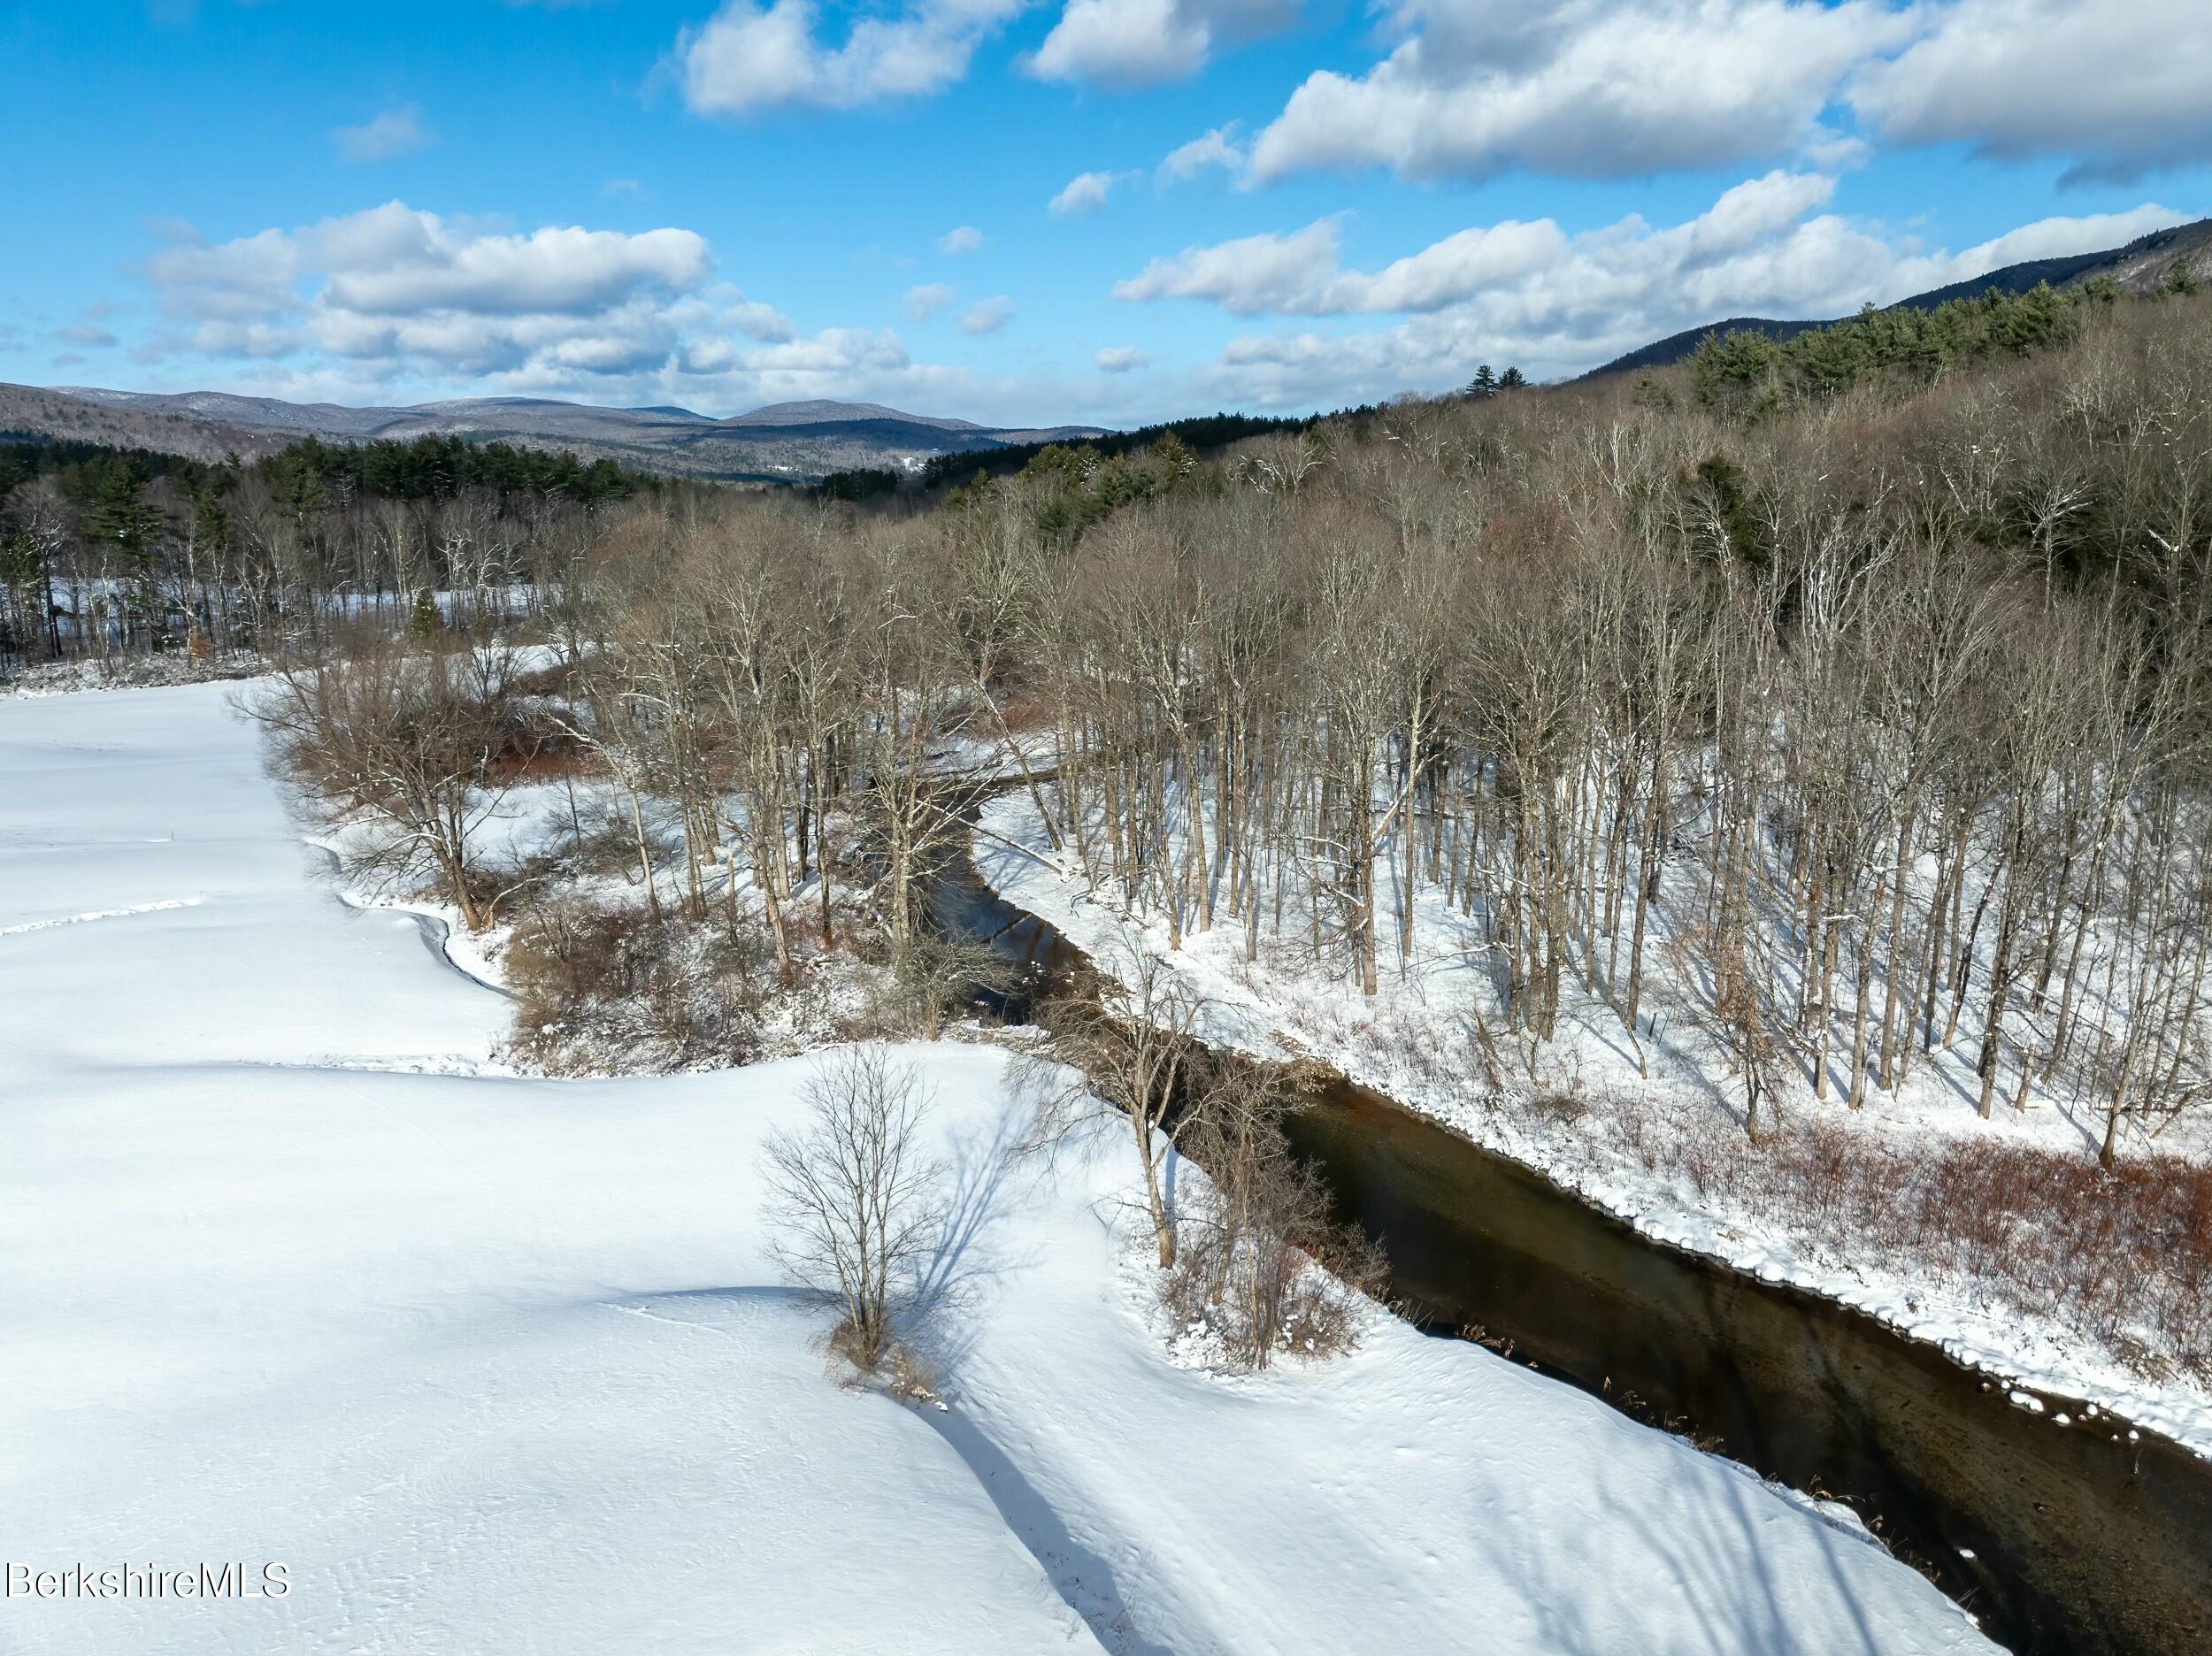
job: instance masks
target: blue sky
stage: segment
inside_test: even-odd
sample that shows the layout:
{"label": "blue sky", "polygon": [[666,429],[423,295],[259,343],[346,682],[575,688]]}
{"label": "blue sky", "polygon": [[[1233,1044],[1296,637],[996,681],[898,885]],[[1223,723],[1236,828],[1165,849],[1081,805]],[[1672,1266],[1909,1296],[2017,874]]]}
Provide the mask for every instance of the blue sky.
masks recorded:
{"label": "blue sky", "polygon": [[211,388],[354,402],[535,394],[608,403],[678,402],[718,415],[794,396],[864,398],[997,422],[1136,421],[1225,407],[1298,410],[1461,384],[1479,361],[1563,376],[1660,334],[1730,314],[1833,315],[2022,258],[2103,246],[2212,210],[2212,6],[2161,0],[2105,8],[2037,0],[1405,0],[1363,8],[1337,0],[727,0],[334,4],[308,0],[79,0],[67,6],[0,5],[0,380],[168,390]]}

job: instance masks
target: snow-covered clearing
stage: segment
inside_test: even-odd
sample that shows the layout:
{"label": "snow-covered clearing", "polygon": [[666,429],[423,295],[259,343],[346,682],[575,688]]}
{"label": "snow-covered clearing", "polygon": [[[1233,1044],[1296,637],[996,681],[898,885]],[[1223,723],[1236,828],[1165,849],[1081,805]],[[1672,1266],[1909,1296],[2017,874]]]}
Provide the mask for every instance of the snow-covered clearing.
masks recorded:
{"label": "snow-covered clearing", "polygon": [[563,1083],[503,1074],[489,1060],[508,1007],[430,956],[412,917],[336,901],[216,686],[10,702],[0,712],[0,1282],[5,1555],[36,1570],[286,1565],[282,1598],[6,1598],[0,1646],[32,1652],[1923,1652],[1988,1649],[1955,1606],[1847,1524],[1476,1346],[1429,1340],[1381,1316],[1350,1359],[1234,1381],[1172,1362],[1115,1225],[1129,1156],[1115,1141],[1051,1174],[996,1155],[1017,1117],[995,1046],[918,1047],[961,1200],[958,1242],[938,1265],[967,1290],[937,1330],[946,1410],[835,1386],[810,1345],[819,1321],[778,1284],[757,1230],[759,1138],[795,1116],[807,1061],[655,1079]]}
{"label": "snow-covered clearing", "polygon": [[[1381,991],[1371,1002],[1340,970],[1320,971],[1296,948],[1264,940],[1257,962],[1247,962],[1244,924],[1225,921],[1171,947],[1164,920],[1133,913],[1108,882],[1094,887],[1073,849],[1052,850],[1027,793],[1010,790],[987,805],[971,849],[986,881],[1014,905],[1044,918],[1108,970],[1133,947],[1160,954],[1207,1002],[1206,1023],[1214,1039],[1265,1055],[1305,1053],[1479,1143],[1540,1170],[1654,1237],[1857,1307],[1972,1365],[2044,1390],[2086,1399],[2212,1456],[2212,1391],[2182,1373],[2153,1379],[2073,1330],[1978,1296],[1972,1286],[1893,1268],[1881,1236],[1816,1243],[1786,1200],[1760,1213],[1630,1154],[1601,1105],[1625,1106],[1645,1133],[1687,1135],[1717,1160],[1741,1151],[1741,1117],[1710,1080],[1726,1063],[1687,1025],[1644,1035],[1640,1056],[1601,1000],[1576,994],[1562,1010],[1560,1039],[1544,1055],[1545,1087],[1530,1087],[1517,1071],[1524,1055],[1505,1047],[1506,1088],[1488,1086],[1467,1008],[1487,1002],[1494,1029],[1500,1021],[1473,924],[1430,889],[1417,901],[1412,970],[1397,970],[1395,930],[1386,930]],[[1955,1135],[1993,1135],[2085,1158],[2097,1140],[2072,1111],[2049,1100],[1986,1123],[1975,1116],[1970,1058],[1963,1049],[1924,1057],[1909,1085],[1854,1113],[1839,1099],[1816,1106],[1807,1085],[1792,1093],[1789,1112],[1882,1148],[1924,1146]],[[1575,1110],[1530,1107],[1538,1093],[1583,1100]],[[1664,971],[1654,972],[1652,1001],[1666,1004]]]}

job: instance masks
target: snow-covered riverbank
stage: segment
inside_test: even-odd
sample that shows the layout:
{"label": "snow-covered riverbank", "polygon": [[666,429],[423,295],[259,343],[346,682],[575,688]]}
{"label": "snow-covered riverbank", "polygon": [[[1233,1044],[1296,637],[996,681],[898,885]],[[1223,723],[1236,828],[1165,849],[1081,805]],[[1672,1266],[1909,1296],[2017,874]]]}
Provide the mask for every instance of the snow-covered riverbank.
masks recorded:
{"label": "snow-covered riverbank", "polygon": [[[987,805],[972,850],[979,873],[1009,902],[1045,920],[1104,966],[1137,947],[1158,953],[1206,1002],[1211,1037],[1261,1055],[1310,1054],[1463,1136],[1542,1172],[1658,1240],[1719,1258],[1764,1279],[1789,1283],[1863,1310],[2008,1382],[2084,1399],[2212,1457],[2212,1392],[2184,1374],[2154,1380],[2080,1332],[1976,1293],[1974,1285],[1898,1268],[1887,1236],[1815,1239],[1812,1221],[1776,1192],[1763,1212],[1730,1200],[1724,1180],[1697,1189],[1696,1153],[1717,1163],[1742,1151],[1742,1129],[1713,1103],[1713,1088],[1683,1075],[1687,1061],[1647,1047],[1655,1078],[1646,1083],[1615,1018],[1593,1014],[1559,1043],[1568,1073],[1538,1090],[1511,1073],[1502,1092],[1490,1086],[1463,1008],[1479,990],[1463,941],[1468,925],[1440,903],[1422,908],[1416,971],[1368,1002],[1355,986],[1303,971],[1283,950],[1247,963],[1242,926],[1228,924],[1171,947],[1164,923],[1131,914],[1105,886],[1094,891],[1073,852],[1052,849],[1026,794],[1009,791]],[[1855,1114],[1834,1103],[1818,1119],[1877,1153],[1993,1131],[1959,1103],[1967,1094],[1932,1071],[1965,1062],[1946,1054],[1928,1063],[1912,1092]],[[2078,1131],[2055,1109],[1996,1130],[2022,1142],[2081,1154]],[[1649,1164],[1622,1140],[1631,1133],[1683,1136],[1686,1172]],[[2075,1414],[2053,1413],[2054,1428],[2074,1428]],[[1539,1092],[1573,1107],[1534,1108]],[[1607,1105],[1638,1119],[1609,1119]]]}
{"label": "snow-covered riverbank", "polygon": [[713,1074],[573,1084],[497,1074],[488,1064],[508,1008],[429,956],[411,916],[336,901],[216,686],[11,701],[0,715],[0,1294],[12,1341],[0,1386],[9,1471],[0,1506],[9,1558],[43,1569],[285,1564],[281,1598],[9,1598],[0,1642],[32,1652],[403,1651],[1394,1652],[1910,1652],[1986,1649],[1960,1611],[1847,1524],[1476,1346],[1428,1340],[1379,1315],[1354,1357],[1234,1382],[1173,1364],[1114,1224],[1130,1170],[1113,1143],[1050,1177],[997,1156],[1018,1116],[995,1047],[918,1046],[948,1157],[963,1174],[963,1241],[941,1263],[969,1290],[941,1331],[948,1409],[914,1409],[832,1384],[810,1344],[818,1322],[782,1290],[757,1227],[758,1140],[795,1116],[806,1060]]}

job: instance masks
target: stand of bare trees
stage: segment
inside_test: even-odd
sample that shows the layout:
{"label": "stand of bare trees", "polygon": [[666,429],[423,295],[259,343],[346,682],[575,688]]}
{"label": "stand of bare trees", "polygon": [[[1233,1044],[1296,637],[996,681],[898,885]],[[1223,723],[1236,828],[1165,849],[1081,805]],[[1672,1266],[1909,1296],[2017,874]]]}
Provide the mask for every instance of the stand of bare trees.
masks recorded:
{"label": "stand of bare trees", "polygon": [[[1756,1136],[1798,1085],[1859,1107],[1938,1051],[1970,1057],[1980,1113],[2053,1097],[2100,1123],[2108,1162],[2204,1099],[2212,794],[2205,786],[2212,680],[2212,334],[2202,303],[2179,300],[2095,318],[2067,349],[1907,388],[1875,386],[1747,426],[1696,407],[1686,380],[1397,407],[1357,423],[1257,442],[1103,515],[1064,510],[1070,467],[979,486],[928,513],[698,495],[628,515],[541,584],[575,680],[566,726],[626,793],[647,905],[698,920],[749,893],[785,986],[839,939],[833,883],[865,895],[868,930],[911,977],[921,976],[926,872],[965,839],[956,772],[987,766],[1032,799],[1041,834],[1179,946],[1225,925],[1248,959],[1293,957],[1371,996],[1445,947],[1471,950],[1493,985],[1474,1013],[1533,1077],[1571,1024],[1601,1016],[1647,1062],[1662,1013],[1740,1087],[1744,1129]],[[658,867],[646,801],[672,806],[681,858]]]}
{"label": "stand of bare trees", "polygon": [[518,708],[515,654],[499,648],[427,651],[371,632],[343,651],[288,666],[242,702],[242,709],[265,725],[278,767],[324,802],[341,834],[338,854],[349,878],[407,893],[426,884],[437,890],[473,932],[493,923],[507,891],[488,885],[479,853],[479,830],[496,810],[514,774],[529,760],[537,739]]}
{"label": "stand of bare trees", "polygon": [[[327,645],[336,633],[366,621],[390,629],[455,629],[472,634],[526,619],[557,626],[571,616],[569,581],[585,548],[633,509],[630,478],[610,468],[580,469],[568,457],[507,456],[522,475],[498,485],[449,476],[435,442],[424,450],[385,444],[366,464],[310,443],[257,463],[204,465],[162,456],[75,447],[64,464],[35,445],[0,448],[0,673],[49,662],[92,661],[111,671],[163,656],[204,664],[246,652],[269,656]],[[703,486],[666,483],[654,491],[664,505],[704,494]]]}
{"label": "stand of bare trees", "polygon": [[1131,508],[1069,548],[1039,545],[1028,554],[1031,684],[1048,698],[1068,760],[1047,811],[1102,886],[1164,926],[1171,946],[1228,924],[1248,957],[1288,950],[1371,994],[1444,934],[1420,924],[1423,908],[1472,924],[1505,1035],[1533,1052],[1561,1037],[1563,1007],[1595,1004],[1642,1048],[1655,969],[1742,1085],[1744,1126],[1755,1135],[1790,1077],[1857,1105],[1909,1077],[1916,1055],[1966,1044],[1984,1116],[2042,1086],[2106,1121],[2105,1159],[2204,1097],[2212,800],[2202,785],[2212,704],[2212,337],[2200,308],[2128,315],[2072,351],[1906,398],[1880,394],[1747,430],[1620,392],[1396,410],[1304,471],[1248,466],[1246,487]]}
{"label": "stand of bare trees", "polygon": [[[1486,1073],[1552,1087],[1588,1037],[1697,1068],[1763,1144],[1808,1095],[1855,1108],[1940,1073],[1985,1116],[2061,1106],[2109,1168],[2155,1159],[2162,1134],[2212,1099],[2212,304],[2179,298],[2092,314],[2063,349],[1740,418],[1700,406],[1688,374],[1389,409],[1168,468],[1138,496],[1108,501],[1077,458],[964,487],[927,509],[692,494],[608,512],[534,578],[560,682],[532,710],[621,802],[613,845],[642,910],[537,928],[571,976],[597,956],[634,965],[634,935],[720,932],[726,955],[767,962],[780,993],[855,950],[897,976],[917,1033],[934,1031],[978,969],[929,920],[930,874],[968,841],[967,813],[986,780],[1029,802],[1040,855],[1071,855],[1097,890],[1164,935],[1373,998],[1449,959],[1482,985],[1464,1004]],[[280,729],[316,786],[392,823],[468,908],[467,817],[504,783],[482,740],[457,759],[438,717],[408,716],[416,759],[343,757],[419,691],[400,648],[287,679]],[[1166,1158],[1201,1118],[1164,1116],[1195,1031],[1138,962],[1120,977],[1133,1047],[1094,1030],[1088,1068],[1134,1132],[1160,1260],[1179,1257]],[[1242,1234],[1256,1206],[1226,1177],[1219,1232]]]}

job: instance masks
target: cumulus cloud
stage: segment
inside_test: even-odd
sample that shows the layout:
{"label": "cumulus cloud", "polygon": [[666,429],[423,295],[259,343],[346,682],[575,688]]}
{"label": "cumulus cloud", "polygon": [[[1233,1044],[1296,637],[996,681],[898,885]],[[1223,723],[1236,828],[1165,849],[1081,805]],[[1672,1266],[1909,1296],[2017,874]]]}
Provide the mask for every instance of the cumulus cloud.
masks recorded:
{"label": "cumulus cloud", "polygon": [[706,25],[680,33],[670,64],[687,106],[696,113],[732,118],[794,105],[842,109],[938,93],[964,77],[976,46],[1021,9],[1026,0],[918,0],[894,16],[860,16],[834,45],[819,38],[818,9],[811,0],[774,0],[764,7],[752,0],[730,0]]}
{"label": "cumulus cloud", "polygon": [[1161,184],[1187,180],[1211,169],[1218,168],[1235,174],[1243,171],[1246,155],[1237,138],[1238,124],[1233,122],[1214,129],[1174,149],[1163,160],[1155,174]]}
{"label": "cumulus cloud", "polygon": [[932,283],[910,288],[904,296],[904,307],[909,316],[916,322],[924,322],[956,300],[957,290],[954,285],[944,283]]}
{"label": "cumulus cloud", "polygon": [[981,336],[997,333],[1010,322],[1015,313],[1015,307],[1010,296],[1001,295],[986,299],[969,308],[959,318],[958,326],[963,335]]}
{"label": "cumulus cloud", "polygon": [[1113,187],[1119,180],[1120,175],[1106,171],[1087,171],[1071,179],[1048,203],[1048,211],[1057,216],[1079,216],[1097,211],[1105,205]]}
{"label": "cumulus cloud", "polygon": [[1307,296],[1336,269],[1339,218],[1331,217],[1284,237],[1264,233],[1205,247],[1190,247],[1172,257],[1153,260],[1138,276],[1116,283],[1113,296],[1125,301],[1146,301],[1173,297],[1206,300],[1240,316],[1265,312],[1295,313],[1304,308]]}
{"label": "cumulus cloud", "polygon": [[798,334],[795,325],[777,309],[764,303],[749,299],[741,290],[725,286],[713,291],[709,296],[721,307],[723,318],[733,330],[747,338],[764,343],[779,343],[794,340]]}
{"label": "cumulus cloud", "polygon": [[1152,358],[1146,353],[1135,346],[1125,345],[1102,348],[1094,353],[1094,364],[1101,372],[1112,374],[1125,373],[1148,366]]}
{"label": "cumulus cloud", "polygon": [[1040,79],[1128,87],[1188,77],[1205,65],[1217,43],[1247,39],[1283,30],[1297,19],[1298,0],[1068,0],[1061,17],[1037,50],[1023,64],[1025,72]]}
{"label": "cumulus cloud", "polygon": [[1656,338],[1737,314],[1824,318],[1979,275],[2006,264],[2113,246],[2184,217],[2154,203],[2121,213],[2041,219],[1958,252],[1924,249],[1878,226],[1829,211],[1836,181],[1826,175],[1778,170],[1726,190],[1706,211],[1675,226],[1655,226],[1636,216],[1576,234],[1547,219],[1469,227],[1370,272],[1342,264],[1340,218],[1325,218],[1288,234],[1247,237],[1156,260],[1113,290],[1125,301],[1197,300],[1239,316],[1405,318],[1383,328],[1246,334],[1233,341],[1202,385],[1210,391],[1271,407],[1360,400],[1458,382],[1479,361],[1515,362],[1540,376],[1581,371]]}
{"label": "cumulus cloud", "polygon": [[1823,167],[1847,165],[1864,141],[1822,126],[1823,109],[1847,103],[1865,133],[1910,144],[1960,143],[1990,157],[2072,157],[2071,178],[2131,176],[2152,167],[2201,158],[2212,139],[2212,31],[2203,27],[2201,0],[2142,0],[2104,7],[2049,0],[1538,0],[1517,9],[1473,0],[1386,0],[1379,7],[1385,56],[1362,74],[1322,70],[1309,76],[1251,146],[1249,180],[1263,183],[1304,169],[1382,166],[1411,177],[1486,177],[1515,168],[1586,177],[1632,175],[1795,153]]}
{"label": "cumulus cloud", "polygon": [[1928,28],[1896,56],[1865,64],[1850,82],[1849,101],[1861,119],[1887,138],[1910,143],[1964,143],[1979,154],[2008,160],[2047,154],[2075,157],[2070,178],[2128,178],[2161,165],[2202,159],[2212,142],[2212,34],[2201,0],[2130,0],[2124,5],[2088,6],[2045,0],[1962,0],[1928,13]]}
{"label": "cumulus cloud", "polygon": [[144,265],[170,331],[140,347],[149,360],[182,353],[270,364],[269,387],[332,378],[357,389],[398,380],[614,398],[704,380],[732,396],[832,395],[891,387],[918,372],[895,333],[833,327],[806,337],[778,309],[715,277],[708,244],[691,231],[667,227],[634,234],[552,226],[524,233],[392,203],[314,224],[213,243],[180,226]]}
{"label": "cumulus cloud", "polygon": [[116,336],[106,329],[88,321],[68,325],[58,330],[56,337],[71,345],[90,348],[107,348],[115,346],[119,341]]}
{"label": "cumulus cloud", "polygon": [[979,230],[971,226],[960,226],[938,237],[936,245],[940,253],[948,256],[957,256],[975,252],[984,245],[985,238]]}
{"label": "cumulus cloud", "polygon": [[388,160],[426,148],[434,141],[434,136],[422,124],[419,107],[411,104],[382,111],[363,125],[334,128],[332,134],[341,159],[349,163],[366,164]]}
{"label": "cumulus cloud", "polygon": [[1386,58],[1359,78],[1323,70],[1310,76],[1252,145],[1250,175],[1263,183],[1303,168],[1383,165],[1411,176],[1487,176],[1515,167],[1586,176],[1611,176],[1705,165],[1790,150],[1813,135],[1818,113],[1842,75],[1872,52],[1910,38],[1912,15],[1870,0],[1538,0],[1521,9],[1466,4],[1464,0],[1401,0],[1386,12],[1385,32],[1397,42]]}

